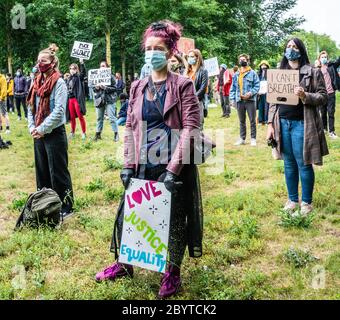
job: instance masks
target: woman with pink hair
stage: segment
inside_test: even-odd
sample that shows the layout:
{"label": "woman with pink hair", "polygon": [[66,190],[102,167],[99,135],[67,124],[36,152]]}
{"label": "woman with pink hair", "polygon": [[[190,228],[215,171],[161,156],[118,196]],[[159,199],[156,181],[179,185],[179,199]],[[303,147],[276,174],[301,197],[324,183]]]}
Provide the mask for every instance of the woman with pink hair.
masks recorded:
{"label": "woman with pink hair", "polygon": [[[186,77],[168,71],[168,60],[177,50],[177,42],[181,35],[181,27],[169,21],[161,21],[152,24],[144,31],[143,46],[145,50],[145,62],[152,66],[152,74],[147,78],[135,81],[131,86],[129,105],[127,114],[126,131],[124,146],[124,151],[125,164],[120,176],[126,190],[129,186],[131,178],[135,178],[163,182],[172,195],[167,267],[166,272],[162,277],[160,289],[158,295],[161,299],[175,295],[181,286],[180,269],[187,245],[190,257],[199,258],[202,254],[203,218],[200,185],[197,166],[190,161],[185,161],[192,153],[192,144],[190,143],[193,133],[200,133],[200,109],[193,82]],[[117,262],[96,275],[96,281],[114,280],[120,277],[133,276],[133,266]],[[124,216],[123,208],[124,196],[118,210],[111,250],[115,252],[118,258],[116,238],[120,246]]]}

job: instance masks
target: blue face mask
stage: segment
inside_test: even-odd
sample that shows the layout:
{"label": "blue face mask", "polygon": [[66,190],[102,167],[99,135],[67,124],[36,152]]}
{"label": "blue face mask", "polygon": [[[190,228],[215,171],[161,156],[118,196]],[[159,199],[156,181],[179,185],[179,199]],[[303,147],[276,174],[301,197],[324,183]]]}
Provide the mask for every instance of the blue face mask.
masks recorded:
{"label": "blue face mask", "polygon": [[319,61],[321,61],[321,64],[326,65],[328,63],[328,59],[327,58],[323,58]]}
{"label": "blue face mask", "polygon": [[145,52],[145,63],[152,66],[153,70],[158,71],[162,69],[166,66],[168,62],[166,56],[166,52],[157,50],[150,50]]}
{"label": "blue face mask", "polygon": [[193,57],[189,57],[188,60],[189,65],[195,65],[197,61],[197,59]]}
{"label": "blue face mask", "polygon": [[294,61],[298,60],[301,56],[301,53],[299,51],[295,50],[292,48],[287,48],[285,53],[285,57],[290,61]]}

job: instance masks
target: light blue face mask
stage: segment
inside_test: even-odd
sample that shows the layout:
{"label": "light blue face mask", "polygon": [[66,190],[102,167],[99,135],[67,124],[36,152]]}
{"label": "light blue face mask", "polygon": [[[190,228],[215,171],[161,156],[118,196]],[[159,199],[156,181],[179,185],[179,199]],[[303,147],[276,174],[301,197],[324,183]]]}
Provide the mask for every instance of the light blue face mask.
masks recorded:
{"label": "light blue face mask", "polygon": [[188,60],[189,65],[195,65],[197,61],[197,59],[193,57],[189,57]]}
{"label": "light blue face mask", "polygon": [[153,70],[158,71],[162,69],[166,66],[168,62],[166,56],[166,52],[158,50],[149,50],[145,52],[145,63],[149,65],[151,65]]}
{"label": "light blue face mask", "polygon": [[294,61],[298,60],[301,56],[301,55],[300,51],[298,51],[292,48],[287,48],[285,53],[285,57],[290,61]]}
{"label": "light blue face mask", "polygon": [[321,60],[321,64],[326,65],[328,63],[328,59],[326,58],[322,58]]}

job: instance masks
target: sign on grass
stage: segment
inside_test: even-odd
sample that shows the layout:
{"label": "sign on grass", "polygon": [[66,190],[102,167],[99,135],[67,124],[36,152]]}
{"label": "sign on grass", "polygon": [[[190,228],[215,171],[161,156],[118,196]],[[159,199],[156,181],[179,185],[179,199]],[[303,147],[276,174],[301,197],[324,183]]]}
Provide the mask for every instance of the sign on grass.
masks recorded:
{"label": "sign on grass", "polygon": [[124,217],[123,230],[120,249],[119,262],[132,265],[159,272],[164,273],[166,267],[168,248],[170,218],[171,202],[171,194],[165,187],[163,183],[138,179],[131,179],[131,183],[125,194]]}
{"label": "sign on grass", "polygon": [[269,69],[267,75],[268,85],[267,102],[273,104],[298,105],[299,101],[299,97],[294,94],[294,89],[299,86],[299,70],[291,70]]}
{"label": "sign on grass", "polygon": [[188,54],[190,50],[195,49],[195,43],[194,39],[182,37],[179,40],[177,45],[179,52],[181,52],[185,54]]}
{"label": "sign on grass", "polygon": [[89,70],[88,75],[88,84],[93,87],[101,85],[111,85],[111,76],[112,76],[111,72],[111,68],[102,68],[98,69],[93,69]]}
{"label": "sign on grass", "polygon": [[72,57],[78,58],[81,59],[88,60],[90,59],[93,47],[93,44],[91,43],[82,42],[78,41],[75,41],[72,49],[71,56]]}

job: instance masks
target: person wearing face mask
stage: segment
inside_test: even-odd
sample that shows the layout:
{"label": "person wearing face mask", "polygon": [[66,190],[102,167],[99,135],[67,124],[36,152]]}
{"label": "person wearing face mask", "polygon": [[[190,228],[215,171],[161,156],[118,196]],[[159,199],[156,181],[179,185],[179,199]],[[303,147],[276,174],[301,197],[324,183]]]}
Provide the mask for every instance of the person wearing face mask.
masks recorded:
{"label": "person wearing face mask", "polygon": [[169,60],[169,71],[182,75],[185,73],[188,66],[187,60],[183,58],[182,57],[180,54],[174,54]]}
{"label": "person wearing face mask", "polygon": [[68,107],[66,111],[66,118],[71,124],[71,128],[70,139],[73,139],[75,135],[76,125],[76,118],[78,118],[81,126],[82,134],[82,140],[86,140],[86,121],[84,116],[86,115],[86,103],[84,79],[86,75],[86,71],[84,61],[80,58],[80,70],[77,64],[74,63],[69,66],[70,75],[67,80],[68,94]]}
{"label": "person wearing face mask", "polygon": [[14,81],[12,77],[12,74],[8,73],[7,73],[6,77],[7,85],[7,112],[10,113],[14,114]]}
{"label": "person wearing face mask", "polygon": [[321,111],[323,123],[323,125],[326,132],[329,127],[329,137],[332,139],[337,139],[337,136],[335,132],[335,119],[336,97],[336,90],[340,90],[338,86],[337,75],[337,71],[336,71],[340,64],[340,58],[335,62],[330,62],[327,51],[322,51],[319,56],[317,62],[318,60],[318,65],[321,69],[326,85],[327,92],[328,96],[328,103],[321,107]]}
{"label": "person wearing face mask", "polygon": [[[268,118],[269,105],[267,102],[267,94],[265,93],[259,92],[258,99],[258,121],[259,125],[263,125],[267,124]],[[263,81],[267,82],[267,72],[270,67],[268,61],[264,60],[258,65],[260,69],[258,75],[261,83]]]}
{"label": "person wearing face mask", "polygon": [[[303,42],[297,38],[292,38],[286,45],[283,58],[281,62],[280,69],[294,70],[299,70],[300,76],[300,86],[294,89],[294,93],[299,97],[299,101],[297,105],[286,105],[276,104],[270,105],[268,120],[268,126],[267,139],[273,139],[276,141],[278,158],[284,159],[284,171],[288,195],[288,200],[283,210],[293,216],[301,215],[304,217],[312,213],[313,209],[312,203],[315,180],[313,165],[323,165],[323,157],[329,153],[321,119],[319,112],[319,106],[326,104],[327,100],[327,92],[324,79],[321,70],[317,68],[313,68],[310,64],[306,48]],[[300,177],[302,188],[302,201],[299,206],[299,179]]]}
{"label": "person wearing face mask", "polygon": [[50,188],[54,190],[59,196],[62,202],[61,217],[63,220],[69,217],[73,214],[73,191],[71,177],[68,168],[68,146],[65,126],[66,120],[67,96],[67,87],[59,72],[59,60],[56,54],[58,47],[52,43],[49,47],[41,51],[38,56],[38,64],[39,72],[35,77],[33,85],[30,90],[27,99],[29,107],[28,114],[28,125],[29,131],[34,141],[34,152],[37,189]]}
{"label": "person wearing face mask", "polygon": [[117,96],[120,96],[121,93],[123,93],[123,91],[125,88],[125,84],[120,73],[116,73],[115,76],[117,91]]}
{"label": "person wearing face mask", "polygon": [[24,112],[25,117],[27,120],[27,113],[26,98],[27,94],[26,89],[27,89],[26,78],[24,77],[21,69],[17,69],[16,75],[14,79],[14,94],[15,102],[17,110],[18,118],[19,122],[22,119],[21,106],[22,105]]}
{"label": "person wearing face mask", "polygon": [[233,77],[233,81],[230,94],[230,98],[231,102],[236,104],[240,123],[240,139],[234,144],[237,146],[244,145],[246,142],[246,112],[248,115],[251,127],[251,146],[256,147],[257,143],[256,138],[257,134],[256,121],[256,103],[257,95],[259,91],[260,87],[260,82],[259,78],[257,74],[249,65],[250,57],[246,54],[240,54],[239,59],[240,68]]}
{"label": "person wearing face mask", "polygon": [[5,71],[1,71],[0,69],[0,131],[4,130],[3,129],[2,124],[2,118],[6,119],[5,120],[6,126],[6,134],[9,134],[10,132],[10,127],[9,118],[6,105],[7,91],[7,83],[4,73],[5,75]]}
{"label": "person wearing face mask", "polygon": [[[160,21],[150,25],[144,33],[143,44],[145,51],[145,62],[153,67],[152,74],[147,78],[134,82],[131,87],[126,126],[126,134],[124,146],[125,152],[125,162],[121,177],[124,187],[128,188],[131,178],[136,178],[164,182],[165,187],[170,191],[172,195],[168,252],[169,260],[165,273],[162,277],[160,289],[158,293],[158,298],[167,298],[176,294],[181,284],[180,270],[185,251],[188,245],[190,257],[200,257],[202,253],[202,245],[203,227],[200,185],[197,166],[193,164],[184,164],[186,158],[190,153],[190,143],[193,132],[200,133],[200,115],[199,102],[196,95],[193,82],[188,78],[168,71],[168,60],[177,50],[177,43],[181,35],[180,26],[168,21]],[[121,277],[133,276],[133,266],[116,262],[95,276],[98,282],[109,280],[113,281]],[[114,239],[118,238],[118,245],[115,240],[111,249],[119,249],[124,215],[124,206],[122,200],[115,223]]]}
{"label": "person wearing face mask", "polygon": [[[99,97],[101,102],[99,105],[96,105],[97,121],[96,130],[96,134],[94,140],[96,141],[102,139],[101,134],[103,129],[105,114],[106,113],[109,119],[111,126],[112,130],[114,133],[114,142],[118,142],[119,140],[118,128],[116,114],[117,89],[116,84],[115,77],[111,74],[111,84],[107,86],[101,85],[94,87],[93,89],[95,96],[95,102]],[[105,60],[100,63],[100,68],[108,68],[109,66]]]}
{"label": "person wearing face mask", "polygon": [[222,117],[226,118],[230,118],[231,109],[230,108],[230,103],[229,99],[232,82],[232,77],[231,72],[230,72],[225,64],[220,65],[220,75],[219,75],[217,87],[220,94],[221,103],[222,111]]}

